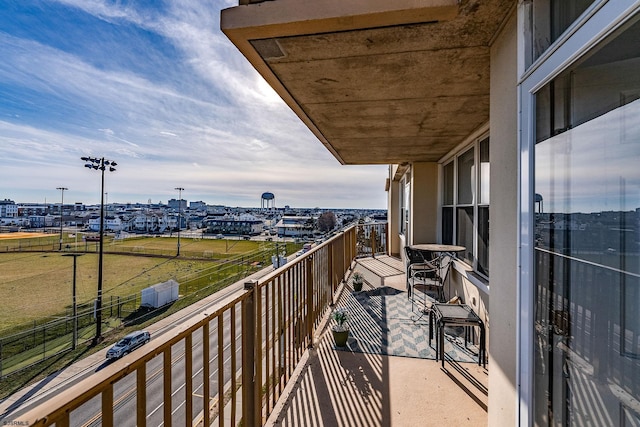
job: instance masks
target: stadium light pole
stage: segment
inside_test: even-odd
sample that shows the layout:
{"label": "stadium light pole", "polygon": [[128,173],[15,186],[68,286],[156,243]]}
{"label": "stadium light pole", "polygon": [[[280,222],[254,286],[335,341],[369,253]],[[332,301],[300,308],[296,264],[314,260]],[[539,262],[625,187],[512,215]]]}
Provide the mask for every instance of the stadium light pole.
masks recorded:
{"label": "stadium light pole", "polygon": [[96,334],[93,341],[94,346],[102,341],[101,331],[102,313],[102,306],[103,252],[104,218],[104,174],[105,170],[112,172],[116,171],[115,167],[118,164],[114,161],[108,160],[103,157],[99,158],[89,157],[81,157],[81,160],[86,162],[84,166],[90,169],[99,170],[101,171],[101,197],[100,214],[99,237],[98,289],[96,304]]}
{"label": "stadium light pole", "polygon": [[177,187],[174,189],[179,191],[179,210],[178,225],[178,229],[177,250],[177,255],[175,256],[180,256],[180,240],[181,220],[181,192],[185,189],[181,187]]}
{"label": "stadium light pole", "polygon": [[63,217],[64,195],[64,191],[69,189],[65,187],[57,187],[56,190],[61,190],[61,195],[60,216],[60,232],[59,247],[59,251],[63,250],[62,249],[63,237]]}

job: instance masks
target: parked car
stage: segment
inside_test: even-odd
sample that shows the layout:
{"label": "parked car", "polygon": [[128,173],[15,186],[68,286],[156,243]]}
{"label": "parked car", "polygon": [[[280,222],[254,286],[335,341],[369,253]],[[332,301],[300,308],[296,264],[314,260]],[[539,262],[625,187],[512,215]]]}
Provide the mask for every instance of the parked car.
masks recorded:
{"label": "parked car", "polygon": [[109,359],[117,359],[127,354],[150,341],[150,334],[146,331],[137,331],[127,335],[121,339],[107,351],[106,358]]}

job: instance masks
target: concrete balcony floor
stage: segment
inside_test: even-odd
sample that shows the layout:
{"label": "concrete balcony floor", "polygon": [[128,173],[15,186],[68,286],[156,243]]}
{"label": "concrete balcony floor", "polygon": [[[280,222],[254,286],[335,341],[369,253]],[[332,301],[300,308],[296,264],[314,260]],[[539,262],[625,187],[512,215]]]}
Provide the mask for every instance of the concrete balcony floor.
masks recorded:
{"label": "concrete balcony floor", "polygon": [[[487,394],[488,370],[473,363],[459,363],[448,359],[443,370],[439,360],[356,352],[335,349],[331,329],[331,322],[327,320],[318,333],[315,347],[309,351],[268,421],[266,425],[279,426],[428,426],[458,425],[481,426],[487,424]],[[405,292],[404,266],[399,260],[388,257],[358,259],[354,270],[363,273],[366,281],[364,290],[375,291],[376,287],[384,286],[396,293]],[[335,305],[340,306],[351,293],[351,285],[347,283]],[[410,305],[405,293],[404,300]]]}

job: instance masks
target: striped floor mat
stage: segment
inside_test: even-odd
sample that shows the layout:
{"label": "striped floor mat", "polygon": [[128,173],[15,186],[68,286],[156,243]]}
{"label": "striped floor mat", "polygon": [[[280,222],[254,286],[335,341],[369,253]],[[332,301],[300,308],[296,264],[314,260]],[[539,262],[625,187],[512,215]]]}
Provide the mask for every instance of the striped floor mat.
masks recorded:
{"label": "striped floor mat", "polygon": [[[432,359],[436,358],[435,345],[435,340],[429,345],[429,336],[428,315],[423,316],[416,320],[420,315],[415,305],[413,311],[406,293],[390,287],[382,287],[371,290],[353,293],[346,291],[337,307],[346,307],[350,313],[348,322],[350,333],[346,348],[336,348],[341,350],[366,353]],[[477,347],[471,344],[465,349],[462,328],[445,328],[445,351],[447,358],[460,362],[472,362],[477,363]]]}

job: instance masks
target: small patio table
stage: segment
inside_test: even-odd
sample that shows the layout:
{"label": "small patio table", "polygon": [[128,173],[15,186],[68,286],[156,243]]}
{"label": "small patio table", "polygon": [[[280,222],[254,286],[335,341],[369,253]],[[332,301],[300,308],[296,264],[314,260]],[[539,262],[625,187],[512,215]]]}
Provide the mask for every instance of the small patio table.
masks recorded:
{"label": "small patio table", "polygon": [[454,253],[464,251],[466,248],[462,246],[455,245],[439,244],[430,243],[426,244],[416,244],[410,245],[410,248],[420,251],[442,253]]}
{"label": "small patio table", "polygon": [[433,336],[434,326],[435,324],[437,333],[436,340],[436,357],[441,359],[442,366],[444,369],[444,328],[446,325],[457,326],[463,326],[465,329],[465,348],[467,348],[469,327],[477,326],[480,330],[480,340],[478,352],[478,365],[486,366],[485,330],[484,324],[477,314],[466,304],[456,304],[434,303],[430,311],[429,332],[429,346]]}

